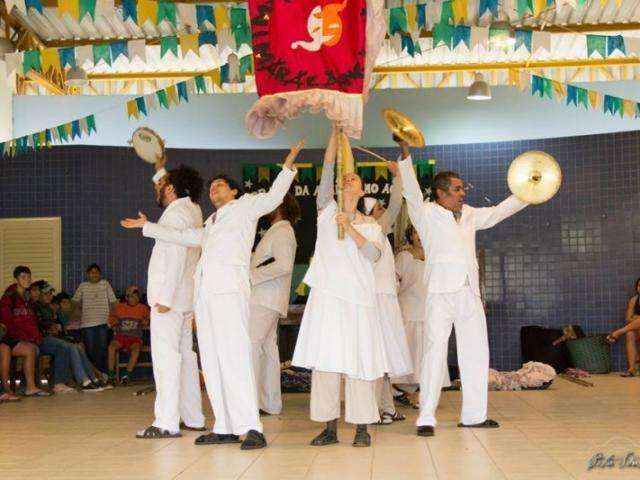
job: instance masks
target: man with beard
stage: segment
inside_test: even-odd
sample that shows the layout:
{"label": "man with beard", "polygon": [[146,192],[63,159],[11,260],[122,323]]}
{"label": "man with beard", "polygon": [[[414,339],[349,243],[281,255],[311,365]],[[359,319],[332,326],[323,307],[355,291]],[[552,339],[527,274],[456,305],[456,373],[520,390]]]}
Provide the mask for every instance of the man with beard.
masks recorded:
{"label": "man with beard", "polygon": [[[148,302],[151,309],[151,350],[156,392],[155,419],[152,425],[137,434],[137,438],[159,438],[180,437],[179,428],[203,431],[205,419],[203,413],[197,361],[197,357],[192,348],[192,331],[194,275],[200,254],[200,248],[183,246],[156,239],[149,264],[147,290]],[[201,209],[196,203],[202,191],[204,181],[196,170],[183,165],[169,171],[165,171],[166,156],[156,163],[157,174],[153,177],[158,205],[165,210],[158,221],[159,225],[180,229],[201,227],[203,221]]]}

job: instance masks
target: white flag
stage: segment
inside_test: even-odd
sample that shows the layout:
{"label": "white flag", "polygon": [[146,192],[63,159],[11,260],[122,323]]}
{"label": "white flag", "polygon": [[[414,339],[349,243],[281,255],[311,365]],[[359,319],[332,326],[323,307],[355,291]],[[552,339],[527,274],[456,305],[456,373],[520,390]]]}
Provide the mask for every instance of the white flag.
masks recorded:
{"label": "white flag", "polygon": [[130,40],[128,43],[129,60],[132,61],[137,57],[144,63],[146,63],[146,45],[145,40]]}
{"label": "white flag", "polygon": [[536,53],[541,49],[546,50],[549,54],[551,50],[551,34],[547,32],[533,31],[532,34],[532,54]]}
{"label": "white flag", "polygon": [[187,25],[191,27],[191,31],[195,33],[198,29],[196,11],[196,4],[178,3],[176,4],[177,10],[177,15],[181,23],[186,27]]}
{"label": "white flag", "polygon": [[471,27],[470,40],[470,50],[473,51],[475,47],[479,45],[486,49],[487,49],[489,34],[489,29],[486,27]]}

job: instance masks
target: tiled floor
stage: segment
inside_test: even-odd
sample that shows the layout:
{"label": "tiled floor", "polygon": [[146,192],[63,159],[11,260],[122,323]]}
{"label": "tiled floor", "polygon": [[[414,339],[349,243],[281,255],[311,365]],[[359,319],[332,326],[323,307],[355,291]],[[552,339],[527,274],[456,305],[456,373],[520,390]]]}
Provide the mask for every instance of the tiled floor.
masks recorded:
{"label": "tiled floor", "polygon": [[461,397],[459,392],[444,392],[438,414],[440,421],[436,437],[430,439],[418,438],[414,433],[415,410],[403,409],[409,420],[389,426],[372,428],[373,448],[356,449],[350,446],[353,430],[344,424],[339,431],[341,444],[322,448],[308,446],[309,441],[321,428],[308,420],[308,395],[285,395],[285,416],[264,418],[265,430],[270,444],[266,450],[241,452],[237,445],[198,447],[193,445],[195,432],[173,440],[135,440],[132,435],[151,421],[153,395],[134,397],[132,387],[96,394],[73,394],[44,399],[25,399],[17,404],[0,404],[0,479],[198,479],[324,479],[339,480],[362,479],[549,479],[613,479],[640,478],[640,468],[587,469],[589,461],[595,453],[622,456],[635,451],[640,467],[640,378],[625,379],[613,375],[593,377],[596,387],[587,389],[558,378],[549,391],[517,392],[491,392],[489,413],[503,425],[499,430],[469,430],[455,428]]}

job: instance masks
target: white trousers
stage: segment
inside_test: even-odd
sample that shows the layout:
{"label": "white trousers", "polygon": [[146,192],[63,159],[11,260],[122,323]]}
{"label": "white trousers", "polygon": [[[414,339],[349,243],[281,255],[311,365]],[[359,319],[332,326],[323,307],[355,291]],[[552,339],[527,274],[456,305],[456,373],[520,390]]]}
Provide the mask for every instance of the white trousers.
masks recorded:
{"label": "white trousers", "polygon": [[426,312],[425,335],[426,345],[420,387],[420,412],[416,424],[420,426],[428,425],[436,426],[435,413],[439,400],[443,379],[443,367],[446,363],[448,340],[455,324],[457,352],[462,388],[462,408],[460,421],[465,424],[474,424],[483,422],[487,417],[489,353],[486,320],[480,297],[476,296],[468,285],[454,293],[433,294],[429,293],[426,300]]}
{"label": "white trousers", "polygon": [[259,418],[257,394],[251,354],[251,345],[248,326],[249,316],[248,296],[240,293],[218,294],[211,294],[204,288],[200,288],[196,305],[196,317],[198,341],[206,388],[215,416],[215,420],[212,432],[220,434],[229,434],[242,435],[251,430],[262,432],[262,425]]}
{"label": "white trousers", "polygon": [[205,420],[202,409],[202,402],[196,354],[193,350],[192,328],[193,312],[185,313],[171,310],[166,313],[160,313],[152,307],[150,328],[151,338],[151,351],[156,392],[155,409],[155,419],[153,426],[175,433],[179,432],[179,424],[181,418],[187,426],[199,428],[204,426]]}
{"label": "white trousers", "polygon": [[381,413],[388,413],[392,415],[396,413],[393,396],[391,382],[389,376],[386,375],[376,381],[376,397],[380,414]]}
{"label": "white trousers", "polygon": [[342,378],[345,378],[345,421],[352,424],[371,424],[376,422],[380,419],[376,397],[376,380],[370,381],[348,377],[339,373],[318,371],[314,369],[312,373],[312,380],[310,410],[310,417],[312,421],[327,422],[340,418],[341,412],[340,390]]}
{"label": "white trousers", "polygon": [[250,308],[249,333],[251,341],[253,366],[258,394],[259,408],[272,415],[281,414],[282,406],[280,374],[280,360],[277,339],[277,330],[280,313],[263,306],[251,304]]}

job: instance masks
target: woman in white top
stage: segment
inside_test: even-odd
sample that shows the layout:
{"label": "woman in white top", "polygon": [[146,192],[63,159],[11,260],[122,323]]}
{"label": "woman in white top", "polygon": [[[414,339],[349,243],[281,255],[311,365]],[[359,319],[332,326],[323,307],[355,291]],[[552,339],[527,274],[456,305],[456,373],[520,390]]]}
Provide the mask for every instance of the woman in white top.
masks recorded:
{"label": "woman in white top", "polygon": [[[370,446],[370,437],[367,431],[367,424],[375,423],[380,419],[375,394],[376,382],[387,370],[382,334],[376,304],[376,288],[373,265],[381,256],[381,245],[384,238],[381,228],[374,220],[357,211],[357,205],[364,195],[362,181],[358,175],[351,173],[343,176],[344,213],[339,213],[333,195],[334,165],[338,132],[334,129],[325,153],[324,166],[317,197],[318,213],[317,239],[313,259],[304,280],[311,290],[302,321],[292,363],[297,366],[312,369],[312,380],[310,414],[312,421],[326,422],[326,428],[310,443],[316,447],[337,443],[337,420],[340,416],[340,393],[341,379],[345,377],[345,421],[357,425],[353,446],[361,447]],[[344,228],[344,239],[338,240],[338,224]]]}
{"label": "woman in white top", "polygon": [[[399,282],[398,296],[406,333],[413,363],[413,374],[396,380],[395,386],[405,392],[415,392],[419,385],[422,368],[422,362],[425,345],[424,330],[424,322],[427,321],[424,303],[427,293],[424,281],[424,251],[419,237],[412,225],[408,226],[406,234],[408,249],[401,251],[396,257],[396,271]],[[443,372],[443,386],[450,386],[450,382],[448,370],[445,365]]]}
{"label": "woman in white top", "polygon": [[258,244],[251,258],[251,294],[250,301],[249,334],[251,341],[253,362],[260,412],[272,415],[280,415],[282,408],[280,377],[280,359],[277,341],[278,319],[287,317],[292,276],[297,248],[297,243],[293,227],[300,218],[300,207],[292,193],[287,193],[279,207],[268,215],[271,225]]}

